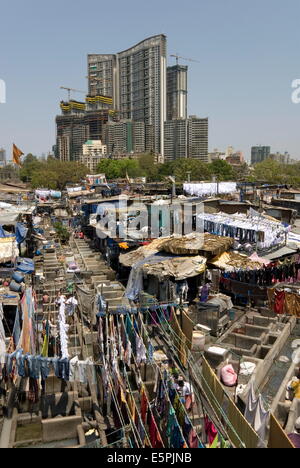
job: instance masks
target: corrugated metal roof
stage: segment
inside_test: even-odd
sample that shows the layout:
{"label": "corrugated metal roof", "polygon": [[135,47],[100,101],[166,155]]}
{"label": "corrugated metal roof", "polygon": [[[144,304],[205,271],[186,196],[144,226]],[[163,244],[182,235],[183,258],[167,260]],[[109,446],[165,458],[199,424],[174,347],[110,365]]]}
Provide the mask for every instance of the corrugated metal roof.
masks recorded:
{"label": "corrugated metal roof", "polygon": [[297,251],[297,250],[289,248],[290,247],[284,247],[272,253],[265,255],[263,255],[263,257],[269,260],[274,260],[288,255],[292,255],[296,253]]}

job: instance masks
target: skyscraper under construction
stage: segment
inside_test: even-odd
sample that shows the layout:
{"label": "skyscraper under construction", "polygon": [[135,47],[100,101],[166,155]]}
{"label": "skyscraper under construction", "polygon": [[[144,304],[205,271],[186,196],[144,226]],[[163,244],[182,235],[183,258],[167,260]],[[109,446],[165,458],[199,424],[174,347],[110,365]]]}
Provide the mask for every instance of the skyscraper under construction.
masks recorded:
{"label": "skyscraper under construction", "polygon": [[132,47],[115,55],[99,54],[88,54],[89,94],[95,96],[100,94],[113,97],[113,108],[119,111],[120,120],[131,120],[135,122],[145,122],[145,132],[146,150],[164,155],[164,122],[166,118],[166,49],[167,41],[166,36],[161,34],[144,40]]}

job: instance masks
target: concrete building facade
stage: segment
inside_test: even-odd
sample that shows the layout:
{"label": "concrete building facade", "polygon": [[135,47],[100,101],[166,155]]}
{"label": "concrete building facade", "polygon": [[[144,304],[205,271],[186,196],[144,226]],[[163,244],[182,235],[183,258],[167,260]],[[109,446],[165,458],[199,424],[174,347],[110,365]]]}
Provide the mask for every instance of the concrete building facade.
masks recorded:
{"label": "concrete building facade", "polygon": [[103,144],[101,140],[88,140],[83,146],[82,151],[82,155],[79,161],[88,168],[91,173],[96,172],[98,165],[102,159],[107,157],[107,146]]}
{"label": "concrete building facade", "polygon": [[[60,103],[62,115],[56,117],[56,131],[57,135],[56,152],[56,158],[63,160],[78,160],[82,154],[82,146],[88,139],[93,140],[103,140],[103,126],[109,121],[115,121],[118,115],[108,108],[103,108],[100,100],[101,96],[96,96],[94,100],[88,96],[85,103],[74,101]],[[67,138],[61,139],[62,135]]]}
{"label": "concrete building facade", "polygon": [[255,146],[251,148],[251,164],[253,165],[262,162],[267,159],[269,158],[271,150],[270,146]]}
{"label": "concrete building facade", "polygon": [[110,122],[104,126],[104,141],[107,146],[108,154],[114,157],[122,155],[139,154],[145,153],[146,149],[145,144],[145,124],[142,122],[133,122],[130,120],[117,122]]}
{"label": "concrete building facade", "polygon": [[190,158],[198,159],[206,163],[208,162],[208,118],[199,118],[195,116],[190,116],[188,120],[188,153]]}
{"label": "concrete building facade", "polygon": [[144,40],[132,47],[115,55],[95,54],[88,55],[89,91],[90,95],[105,94],[113,97],[113,108],[119,111],[121,120],[131,120],[135,122],[143,122],[145,126],[145,138],[147,150],[164,155],[164,122],[166,118],[166,51],[167,41],[166,36],[161,34]]}
{"label": "concrete building facade", "polygon": [[273,153],[269,155],[270,159],[274,159],[273,160],[278,162],[281,164],[293,164],[294,160],[293,160],[288,152],[283,153],[277,152],[278,153]]}
{"label": "concrete building facade", "polygon": [[188,120],[186,119],[176,120],[169,120],[165,122],[165,141],[164,154],[166,162],[171,161],[178,158],[188,158]]}
{"label": "concrete building facade", "polygon": [[164,152],[166,161],[170,161],[179,158],[191,158],[198,159],[204,162],[208,162],[208,118],[199,118],[195,116],[191,116],[187,119],[182,119],[167,121],[165,123],[165,145]]}
{"label": "concrete building facade", "polygon": [[187,119],[187,96],[188,92],[187,85],[187,77],[188,67],[181,65],[175,65],[167,68],[167,119],[168,121],[176,119]]}
{"label": "concrete building facade", "polygon": [[57,152],[56,157],[63,161],[79,161],[82,154],[82,147],[89,137],[89,128],[84,121],[84,113],[79,115],[64,115],[56,117],[57,135]]}
{"label": "concrete building facade", "polygon": [[240,166],[244,164],[245,162],[243,152],[239,151],[235,151],[226,158],[226,162],[233,166]]}

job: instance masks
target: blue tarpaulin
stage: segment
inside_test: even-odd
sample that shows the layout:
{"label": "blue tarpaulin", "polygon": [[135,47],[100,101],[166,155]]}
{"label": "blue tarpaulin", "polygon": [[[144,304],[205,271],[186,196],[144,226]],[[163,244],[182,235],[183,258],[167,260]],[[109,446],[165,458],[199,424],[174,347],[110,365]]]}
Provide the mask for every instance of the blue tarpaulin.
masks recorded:
{"label": "blue tarpaulin", "polygon": [[4,230],[2,226],[0,226],[0,238],[13,237],[14,237],[14,234],[10,233],[8,233],[5,231]]}
{"label": "blue tarpaulin", "polygon": [[16,228],[16,239],[18,244],[21,244],[26,238],[28,231],[28,230],[25,226],[25,225],[21,223],[17,223]]}
{"label": "blue tarpaulin", "polygon": [[34,272],[35,270],[35,266],[33,260],[26,258],[19,257],[17,261],[17,265],[16,270],[26,274],[30,274]]}

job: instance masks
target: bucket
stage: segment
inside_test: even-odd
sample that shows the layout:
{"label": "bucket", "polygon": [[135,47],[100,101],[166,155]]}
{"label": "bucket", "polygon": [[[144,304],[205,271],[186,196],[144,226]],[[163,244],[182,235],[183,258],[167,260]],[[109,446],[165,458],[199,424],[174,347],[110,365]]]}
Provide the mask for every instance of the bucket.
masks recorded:
{"label": "bucket", "polygon": [[205,335],[201,332],[199,331],[195,331],[193,332],[192,349],[194,351],[204,351],[205,347],[205,343],[206,339]]}
{"label": "bucket", "polygon": [[22,292],[22,288],[21,284],[16,283],[14,280],[12,280],[9,287],[10,291],[17,292]]}
{"label": "bucket", "polygon": [[24,276],[21,274],[17,272],[14,272],[12,276],[12,281],[13,279],[16,283],[20,283],[24,282]]}
{"label": "bucket", "polygon": [[228,314],[229,312],[229,319],[232,321],[236,320],[235,319],[235,311],[233,310],[229,310]]}

